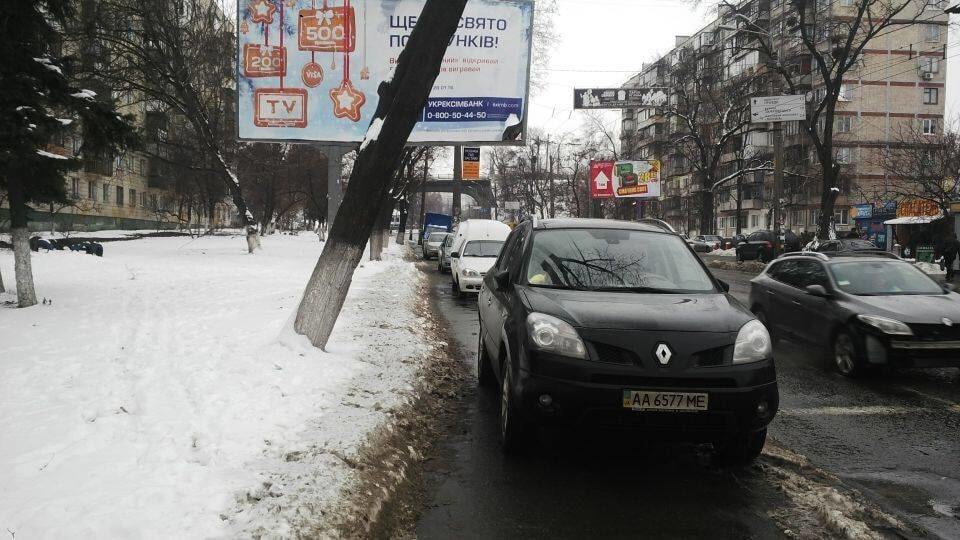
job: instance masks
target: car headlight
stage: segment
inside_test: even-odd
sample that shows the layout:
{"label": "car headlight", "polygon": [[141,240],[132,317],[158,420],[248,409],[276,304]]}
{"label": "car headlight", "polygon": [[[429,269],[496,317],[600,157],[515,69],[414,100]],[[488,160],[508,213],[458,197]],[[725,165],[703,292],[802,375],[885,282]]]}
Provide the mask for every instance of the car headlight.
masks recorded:
{"label": "car headlight", "polygon": [[751,320],[742,326],[736,339],[733,357],[733,364],[740,364],[761,361],[770,358],[772,354],[772,345],[769,333],[764,325],[758,320]]}
{"label": "car headlight", "polygon": [[893,335],[914,335],[909,326],[900,321],[888,318],[878,316],[857,314],[857,319],[862,322],[881,331],[886,334]]}
{"label": "car headlight", "polygon": [[475,270],[471,269],[464,269],[462,272],[463,276],[468,277],[479,277],[479,272]]}
{"label": "car headlight", "polygon": [[555,317],[540,313],[533,313],[529,314],[526,321],[529,335],[532,342],[537,349],[554,353],[565,356],[584,359],[586,355],[585,345],[574,328],[567,323]]}

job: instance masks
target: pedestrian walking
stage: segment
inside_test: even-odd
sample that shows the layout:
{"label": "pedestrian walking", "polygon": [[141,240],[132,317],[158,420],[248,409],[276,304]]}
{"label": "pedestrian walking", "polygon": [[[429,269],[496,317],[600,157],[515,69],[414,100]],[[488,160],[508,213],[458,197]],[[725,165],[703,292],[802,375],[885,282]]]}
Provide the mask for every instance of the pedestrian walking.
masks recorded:
{"label": "pedestrian walking", "polygon": [[960,242],[955,233],[951,233],[944,244],[943,253],[944,264],[946,268],[946,274],[945,278],[948,282],[953,280],[955,274],[954,267],[954,263],[960,253]]}

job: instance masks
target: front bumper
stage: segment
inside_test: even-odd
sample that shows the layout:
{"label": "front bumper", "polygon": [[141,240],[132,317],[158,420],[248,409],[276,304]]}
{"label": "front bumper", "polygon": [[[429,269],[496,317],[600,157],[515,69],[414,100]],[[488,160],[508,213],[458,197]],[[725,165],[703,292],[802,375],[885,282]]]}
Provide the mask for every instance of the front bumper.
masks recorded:
{"label": "front bumper", "polygon": [[467,277],[461,274],[459,277],[459,286],[461,291],[477,293],[481,290],[483,280],[483,276],[475,277]]}
{"label": "front bumper", "polygon": [[[671,372],[668,376],[617,366],[611,366],[588,361],[556,357],[538,358],[531,363],[532,370],[520,370],[517,385],[522,411],[528,420],[543,424],[640,431],[666,439],[699,442],[723,441],[738,433],[761,430],[768,425],[778,410],[779,396],[773,360],[746,365],[692,369],[680,374]],[[623,390],[644,390],[708,394],[708,410],[695,412],[634,411],[623,406]],[[549,394],[551,405],[543,406],[539,398]],[[757,411],[760,404],[765,404],[763,413]]]}
{"label": "front bumper", "polygon": [[906,336],[891,337],[869,333],[864,337],[865,345],[865,356],[869,364],[882,365],[899,368],[929,368],[960,367],[960,341],[948,340],[930,340],[912,339]]}

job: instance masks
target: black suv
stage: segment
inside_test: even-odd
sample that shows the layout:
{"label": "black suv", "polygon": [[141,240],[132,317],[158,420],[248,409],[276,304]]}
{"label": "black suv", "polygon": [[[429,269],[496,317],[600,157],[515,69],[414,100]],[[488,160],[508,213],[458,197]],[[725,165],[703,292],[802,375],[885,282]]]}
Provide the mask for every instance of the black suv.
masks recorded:
{"label": "black suv", "polygon": [[665,438],[713,443],[722,461],[747,462],[759,455],[766,437],[766,428],[778,409],[778,391],[771,342],[767,330],[749,311],[725,292],[729,287],[715,279],[682,238],[663,223],[636,223],[607,220],[561,219],[523,222],[511,233],[491,271],[486,276],[478,299],[480,319],[478,371],[480,386],[499,386],[501,394],[501,443],[506,451],[519,448],[538,423],[634,429]]}
{"label": "black suv", "polygon": [[842,375],[855,376],[873,367],[960,367],[960,296],[935,281],[913,265],[886,253],[838,253],[831,255],[813,252],[800,252],[786,255],[773,262],[759,275],[751,281],[750,306],[759,319],[763,321],[775,339],[783,337],[825,347],[826,356]]}

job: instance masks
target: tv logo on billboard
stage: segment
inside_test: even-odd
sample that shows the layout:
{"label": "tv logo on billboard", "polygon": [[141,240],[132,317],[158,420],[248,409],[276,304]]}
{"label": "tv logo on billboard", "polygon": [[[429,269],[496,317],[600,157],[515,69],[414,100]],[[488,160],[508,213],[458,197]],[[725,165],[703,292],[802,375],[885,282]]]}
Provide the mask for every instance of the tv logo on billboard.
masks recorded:
{"label": "tv logo on billboard", "polygon": [[257,44],[245,44],[243,50],[243,63],[244,75],[248,77],[263,77],[284,76],[286,73],[286,47],[261,45]]}
{"label": "tv logo on billboard", "polygon": [[322,10],[301,10],[299,14],[298,43],[300,50],[306,50],[324,52],[354,52],[356,39],[354,8],[335,7]]}
{"label": "tv logo on billboard", "polygon": [[307,93],[305,89],[256,89],[254,97],[255,108],[254,115],[254,124],[259,127],[282,127],[303,128],[307,126]]}

